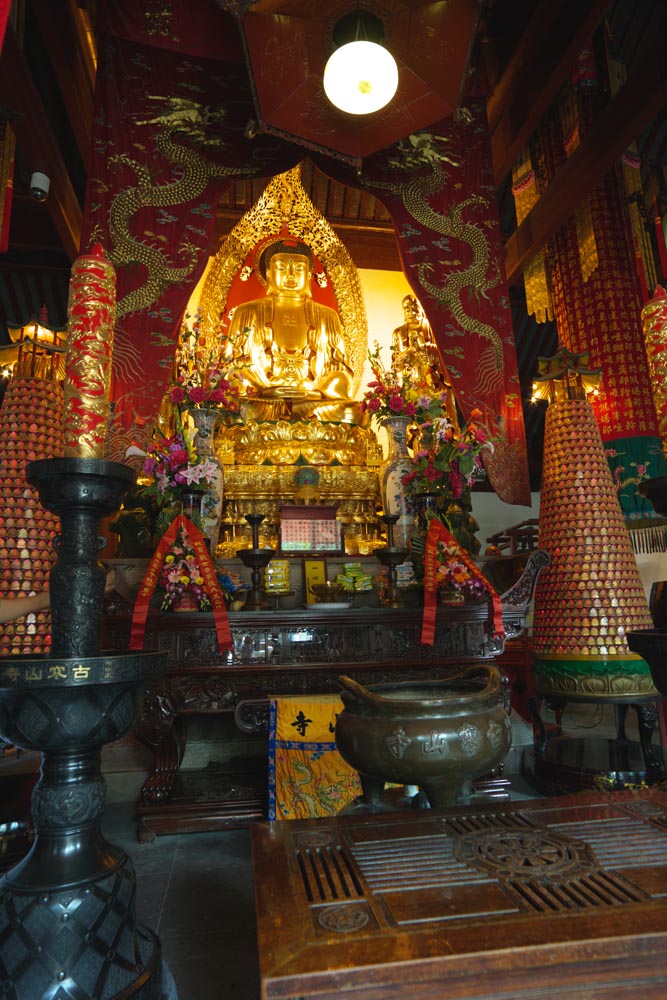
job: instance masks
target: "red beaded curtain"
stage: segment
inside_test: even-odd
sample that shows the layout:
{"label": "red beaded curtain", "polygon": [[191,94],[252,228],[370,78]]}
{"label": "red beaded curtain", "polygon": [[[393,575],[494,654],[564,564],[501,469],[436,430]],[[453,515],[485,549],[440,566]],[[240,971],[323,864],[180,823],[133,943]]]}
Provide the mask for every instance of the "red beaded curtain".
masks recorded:
{"label": "red beaded curtain", "polygon": [[[662,548],[664,535],[651,529],[656,519],[651,504],[639,495],[636,484],[643,479],[667,474],[659,434],[642,329],[641,310],[641,289],[632,248],[619,168],[610,172],[589,196],[588,206],[598,263],[585,281],[580,253],[581,235],[581,215],[568,217],[548,247],[546,257],[555,315],[561,344],[574,353],[590,352],[590,367],[603,369],[599,396],[592,403],[626,520],[633,533],[633,541],[639,551]],[[545,119],[536,141],[536,165],[543,190],[566,158],[567,140],[559,107],[554,107]],[[588,58],[581,62],[586,71],[577,73],[575,93],[580,135],[593,117],[599,89]]]}
{"label": "red beaded curtain", "polygon": [[[301,147],[263,134],[247,140],[245,128],[255,114],[234,21],[208,0],[154,4],[144,0],[121,0],[105,5],[95,112],[93,163],[86,205],[84,246],[100,241],[117,271],[117,323],[115,336],[109,457],[121,459],[129,442],[145,440],[157,413],[169,375],[180,318],[212,248],[215,208],[228,182],[241,177],[268,177],[290,168],[306,155]],[[415,163],[400,144],[364,163],[361,180],[336,158],[310,153],[320,169],[346,183],[363,184],[386,204],[394,221],[404,268],[431,321],[465,414],[478,405],[498,445],[489,469],[490,482],[503,501],[530,504],[524,429],[509,307],[500,258],[500,235],[482,107],[458,122],[448,118],[406,144],[419,154]]]}

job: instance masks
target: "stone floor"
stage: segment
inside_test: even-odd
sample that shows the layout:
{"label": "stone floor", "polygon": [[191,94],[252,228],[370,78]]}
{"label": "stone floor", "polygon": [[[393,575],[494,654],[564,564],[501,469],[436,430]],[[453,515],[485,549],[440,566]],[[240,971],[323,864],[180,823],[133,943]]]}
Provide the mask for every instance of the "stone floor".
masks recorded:
{"label": "stone floor", "polygon": [[[189,834],[159,837],[153,845],[137,843],[134,805],[130,803],[112,803],[107,806],[104,823],[105,834],[112,842],[124,847],[133,860],[137,874],[137,899],[139,920],[157,932],[161,940],[165,961],[174,978],[179,1000],[259,1000],[260,993],[249,830],[233,830],[217,833]],[[614,735],[613,715],[610,709],[571,705],[563,720],[564,727],[571,735],[592,732],[601,737]],[[512,775],[511,798],[534,797],[538,794],[518,772],[517,766]],[[631,739],[636,739],[634,720],[629,718],[628,733]]]}
{"label": "stone floor", "polygon": [[[139,921],[157,932],[161,940],[164,958],[176,984],[178,1000],[259,1000],[260,993],[249,829],[213,833],[160,836],[153,844],[137,843],[133,803],[115,803],[107,806],[103,826],[106,837],[113,843],[124,848],[133,860],[137,876],[137,908]],[[513,778],[512,798],[533,797],[535,793],[518,775]]]}
{"label": "stone floor", "polygon": [[137,843],[133,804],[118,803],[107,806],[103,826],[105,836],[113,843],[124,848],[133,860],[137,877],[137,909],[139,921],[157,932],[161,940],[164,959],[175,981],[179,1000],[259,1000],[259,985],[255,916],[249,830],[233,830],[216,833],[189,834],[159,837],[153,844]]}
{"label": "stone floor", "polygon": [[[107,803],[103,823],[104,833],[111,842],[123,847],[133,860],[137,875],[137,904],[139,921],[159,934],[166,964],[175,982],[175,990],[167,993],[164,1000],[259,1000],[260,994],[251,854],[249,829],[215,833],[187,834],[160,837],[152,844],[140,844],[136,838],[135,802],[112,801]],[[614,733],[613,712],[608,708],[603,712],[594,706],[570,705],[563,719],[564,730],[571,735],[593,734],[600,737],[611,737]],[[515,747],[507,761],[513,799],[537,797],[538,793],[519,773],[521,746],[532,743],[531,726],[513,726]],[[636,740],[636,728],[632,715],[628,721],[628,737]],[[660,743],[657,731],[653,742]]]}

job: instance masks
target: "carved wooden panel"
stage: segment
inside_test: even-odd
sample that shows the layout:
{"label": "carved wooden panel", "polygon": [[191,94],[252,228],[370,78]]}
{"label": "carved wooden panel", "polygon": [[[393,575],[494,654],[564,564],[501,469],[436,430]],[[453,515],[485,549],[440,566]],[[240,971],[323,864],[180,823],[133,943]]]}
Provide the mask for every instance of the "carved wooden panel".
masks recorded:
{"label": "carved wooden panel", "polygon": [[658,791],[624,792],[604,796],[587,793],[566,798],[428,812],[343,816],[328,820],[253,824],[252,831],[263,998],[333,997],[338,990],[356,999],[387,1000],[404,995],[414,997],[560,998],[566,981],[569,997],[667,996],[667,794]]}

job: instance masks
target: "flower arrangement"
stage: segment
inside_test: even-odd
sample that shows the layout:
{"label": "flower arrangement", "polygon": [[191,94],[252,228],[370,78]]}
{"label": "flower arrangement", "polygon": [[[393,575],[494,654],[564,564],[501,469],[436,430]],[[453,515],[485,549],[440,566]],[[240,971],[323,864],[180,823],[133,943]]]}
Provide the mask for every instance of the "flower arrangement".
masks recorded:
{"label": "flower arrangement", "polygon": [[[126,457],[143,457],[142,473],[145,481],[134,493],[135,499],[147,508],[152,507],[153,529],[158,536],[162,534],[174,516],[174,508],[185,500],[186,494],[197,492],[203,493],[214,480],[218,467],[210,460],[199,461],[197,450],[195,446],[195,431],[183,423],[180,413],[176,411],[176,427],[174,435],[168,436],[157,433],[154,437],[153,447],[147,452],[133,445],[126,450]],[[195,515],[194,522],[201,527]]]}
{"label": "flower arrangement", "polygon": [[166,555],[160,571],[158,586],[164,591],[160,607],[162,611],[169,610],[182,604],[186,595],[190,597],[194,606],[193,610],[205,611],[211,609],[211,602],[204,588],[204,581],[196,554],[181,531]]}
{"label": "flower arrangement", "polygon": [[243,419],[243,407],[241,401],[243,383],[233,369],[226,370],[219,360],[225,355],[222,339],[214,352],[200,331],[201,311],[197,310],[192,326],[187,326],[190,316],[186,314],[181,333],[174,378],[168,395],[172,403],[180,409],[215,409],[223,416],[238,420]]}
{"label": "flower arrangement", "polygon": [[216,574],[221,591],[227,605],[233,609],[236,602],[242,602],[245,598],[246,593],[250,588],[248,584],[244,582],[239,574],[223,566]]}
{"label": "flower arrangement", "polygon": [[447,417],[438,417],[419,426],[417,440],[418,444],[412,457],[413,470],[403,476],[402,482],[408,496],[423,493],[435,493],[453,500],[459,500],[483,472],[480,455],[484,449],[493,449],[485,430],[478,422],[482,412],[474,408],[469,421],[458,431]]}
{"label": "flower arrangement", "polygon": [[486,589],[484,583],[479,576],[474,575],[460,557],[459,547],[456,543],[440,540],[437,545],[436,556],[437,563],[436,586],[449,594],[459,595],[465,600],[479,600],[485,597]]}
{"label": "flower arrangement", "polygon": [[153,483],[146,487],[146,492],[156,494],[161,506],[173,504],[186,492],[194,490],[204,490],[216,474],[217,468],[209,459],[199,462],[194,442],[194,433],[180,422],[174,435],[167,437],[163,435],[156,438],[153,448],[145,454],[142,470],[145,476],[152,477]]}
{"label": "flower arrangement", "polygon": [[420,424],[444,416],[447,393],[437,392],[428,382],[409,377],[411,367],[407,364],[404,372],[385,367],[380,354],[380,345],[375,341],[374,350],[369,352],[368,357],[374,379],[368,383],[368,388],[361,403],[361,409],[380,420],[390,417],[402,416],[411,418],[415,423]]}

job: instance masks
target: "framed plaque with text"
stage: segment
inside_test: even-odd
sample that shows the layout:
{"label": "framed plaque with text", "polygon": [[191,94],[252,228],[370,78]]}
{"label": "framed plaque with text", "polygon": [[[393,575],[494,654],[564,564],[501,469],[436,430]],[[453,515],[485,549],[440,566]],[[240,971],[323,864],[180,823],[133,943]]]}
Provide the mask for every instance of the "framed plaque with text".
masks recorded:
{"label": "framed plaque with text", "polygon": [[336,520],[336,507],[320,505],[283,505],[280,509],[280,552],[285,553],[302,553],[343,554],[342,522]]}

